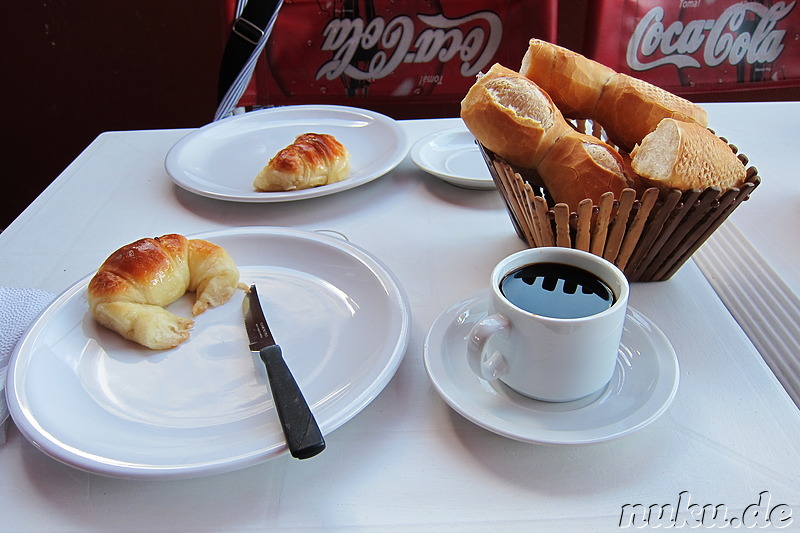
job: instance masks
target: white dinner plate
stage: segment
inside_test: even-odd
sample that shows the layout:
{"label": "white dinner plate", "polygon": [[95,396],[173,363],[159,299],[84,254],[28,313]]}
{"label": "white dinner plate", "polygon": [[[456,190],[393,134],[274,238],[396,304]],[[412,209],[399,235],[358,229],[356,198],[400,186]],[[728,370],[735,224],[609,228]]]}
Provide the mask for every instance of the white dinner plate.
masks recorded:
{"label": "white dinner plate", "polygon": [[[172,180],[180,187],[200,195],[223,200],[243,202],[283,202],[325,196],[363,185],[391,171],[406,157],[409,145],[406,135],[396,121],[382,114],[359,108],[325,105],[302,105],[273,108],[236,115],[204,126],[190,133],[176,143],[166,155],[165,167]],[[297,135],[309,132],[331,134],[348,149],[350,156],[350,175],[340,182],[308,189],[277,192],[258,192],[253,187],[254,178],[276,153],[293,142]]]}
{"label": "white dinner plate", "polygon": [[484,159],[471,132],[462,126],[433,133],[417,141],[412,147],[410,154],[412,161],[421,169],[449,183],[463,188],[478,189],[494,189],[495,185]]}
{"label": "white dinner plate", "polygon": [[[21,432],[41,450],[62,462],[87,471],[117,477],[142,478],[188,478],[235,470],[281,456],[287,449],[260,359],[250,353],[243,321],[243,291],[238,291],[229,303],[197,316],[189,339],[173,350],[149,351],[98,325],[88,311],[86,293],[89,275],[59,296],[35,321],[19,343],[8,365],[8,408]],[[243,283],[256,283],[269,325],[324,434],[329,434],[365,408],[385,388],[401,361],[408,343],[410,316],[407,301],[394,276],[375,257],[339,238],[304,231],[262,227],[225,230],[195,236],[224,246],[239,266]],[[193,295],[188,294],[168,308],[189,317]]]}
{"label": "white dinner plate", "polygon": [[599,392],[574,402],[553,403],[534,400],[517,393],[497,380],[488,382],[476,376],[468,366],[466,354],[467,337],[473,325],[487,316],[487,292],[481,291],[445,310],[436,320],[430,330],[424,348],[425,366],[432,383],[442,397],[453,409],[472,422],[490,431],[519,441],[542,444],[589,444],[617,438],[642,428],[656,419],[665,411],[675,396],[679,379],[678,361],[673,348],[661,331],[641,313],[629,307],[615,372],[609,384]]}

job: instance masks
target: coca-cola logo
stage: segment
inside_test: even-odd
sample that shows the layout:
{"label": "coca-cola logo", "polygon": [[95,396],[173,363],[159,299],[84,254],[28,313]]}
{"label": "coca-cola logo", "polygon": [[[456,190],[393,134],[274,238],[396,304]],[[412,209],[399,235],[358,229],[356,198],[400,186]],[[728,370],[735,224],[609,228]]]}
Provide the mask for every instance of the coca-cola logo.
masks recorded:
{"label": "coca-cola logo", "polygon": [[[418,63],[460,61],[459,74],[470,78],[486,68],[500,46],[502,35],[502,21],[496,13],[489,11],[480,11],[459,18],[451,19],[441,14],[433,15],[417,14],[418,19],[427,26],[416,35],[414,19],[407,15],[399,15],[389,20],[379,16],[367,21],[360,18],[338,18],[330,20],[323,30],[322,52],[333,52],[333,58],[322,65],[316,73],[316,79],[333,80],[343,75],[358,80],[374,80],[386,77],[404,63]],[[354,60],[359,51],[369,51],[368,60],[365,65]],[[482,21],[486,24],[474,24]]]}
{"label": "coca-cola logo", "polygon": [[[693,67],[698,68],[703,65],[693,56],[702,48],[702,60],[708,67],[715,67],[726,61],[733,66],[745,62],[749,64],[774,62],[784,49],[783,41],[787,31],[777,29],[777,23],[789,15],[796,3],[778,2],[769,7],[755,2],[741,2],[729,6],[717,19],[693,20],[686,23],[675,21],[667,26],[664,21],[664,10],[660,7],[654,7],[639,22],[628,43],[626,58],[629,67],[635,71],[644,71],[664,65],[673,65],[679,68]],[[746,31],[745,22],[754,15],[758,21],[752,31]]]}

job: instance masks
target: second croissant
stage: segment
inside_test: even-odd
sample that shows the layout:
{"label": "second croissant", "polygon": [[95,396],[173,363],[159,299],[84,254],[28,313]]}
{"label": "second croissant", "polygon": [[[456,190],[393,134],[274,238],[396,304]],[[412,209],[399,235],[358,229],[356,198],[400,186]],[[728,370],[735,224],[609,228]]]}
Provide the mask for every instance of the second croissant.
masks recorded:
{"label": "second croissant", "polygon": [[313,133],[305,133],[298,136],[293,143],[279,151],[269,162],[256,177],[253,184],[256,190],[266,192],[287,191],[310,188],[333,183],[343,180],[348,176],[350,168],[350,156],[348,151],[333,135]]}

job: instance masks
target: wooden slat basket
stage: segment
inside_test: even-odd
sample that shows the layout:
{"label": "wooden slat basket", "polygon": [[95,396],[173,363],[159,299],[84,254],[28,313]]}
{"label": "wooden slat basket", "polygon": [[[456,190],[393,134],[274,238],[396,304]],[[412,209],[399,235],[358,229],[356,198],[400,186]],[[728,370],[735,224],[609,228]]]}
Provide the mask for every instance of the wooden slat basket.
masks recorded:
{"label": "wooden slat basket", "polygon": [[[696,189],[686,191],[674,190],[662,195],[656,188],[648,189],[638,196],[634,189],[626,188],[617,200],[610,191],[601,198],[597,206],[589,198],[580,203],[577,212],[571,212],[566,204],[554,204],[535,172],[515,168],[478,143],[497,187],[505,201],[510,217],[518,235],[531,247],[555,246],[577,248],[605,258],[618,266],[630,281],[661,281],[669,279],[742,202],[747,199],[760,182],[757,169],[748,165],[748,158],[733,145],[728,144],[747,169],[743,187],[722,191],[718,188]],[[602,130],[588,120],[575,123],[576,128],[602,138]]]}

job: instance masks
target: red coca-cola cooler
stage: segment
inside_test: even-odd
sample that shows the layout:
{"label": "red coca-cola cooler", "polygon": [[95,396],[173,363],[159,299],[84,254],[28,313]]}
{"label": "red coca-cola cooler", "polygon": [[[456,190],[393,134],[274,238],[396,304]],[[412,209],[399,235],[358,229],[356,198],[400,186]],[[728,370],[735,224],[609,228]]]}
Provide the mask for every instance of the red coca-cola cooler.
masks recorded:
{"label": "red coca-cola cooler", "polygon": [[800,25],[800,8],[796,1],[688,0],[597,0],[591,4],[585,54],[619,71],[642,79],[686,97],[745,91],[784,89],[783,94],[800,97]]}
{"label": "red coca-cola cooler", "polygon": [[[250,84],[239,103],[243,106],[270,106],[300,104],[336,104],[367,108],[398,118],[413,118],[459,116],[459,104],[478,74],[497,62],[517,69],[531,37],[555,41],[557,26],[557,0],[513,0],[445,2],[438,0],[337,0],[326,2],[315,0],[285,0]],[[235,13],[235,0],[227,0],[229,18],[225,23],[229,29]]]}

